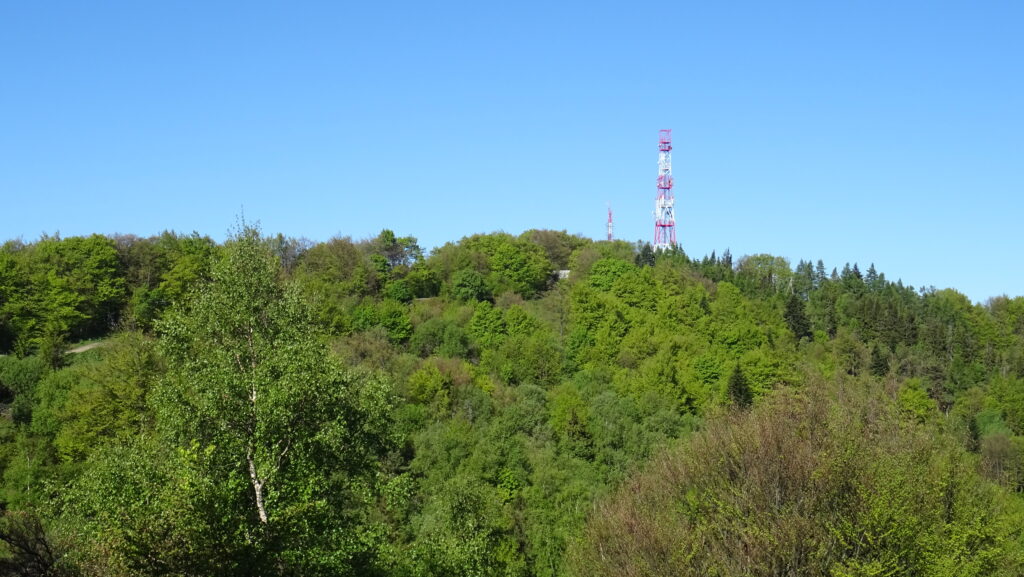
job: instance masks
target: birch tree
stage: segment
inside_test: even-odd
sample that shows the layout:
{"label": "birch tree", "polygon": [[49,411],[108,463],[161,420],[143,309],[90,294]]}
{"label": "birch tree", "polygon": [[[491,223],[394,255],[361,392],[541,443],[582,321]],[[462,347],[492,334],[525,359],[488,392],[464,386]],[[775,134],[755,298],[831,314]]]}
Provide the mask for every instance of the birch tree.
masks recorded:
{"label": "birch tree", "polygon": [[214,268],[211,282],[166,316],[159,328],[169,371],[157,399],[158,422],[163,432],[183,447],[197,446],[210,456],[207,471],[230,504],[240,539],[274,557],[271,566],[288,573],[301,567],[302,574],[317,574],[316,567],[327,563],[337,565],[326,573],[334,573],[354,555],[359,506],[357,502],[377,456],[386,444],[383,425],[387,410],[383,384],[373,378],[351,374],[330,357],[299,293],[282,282],[278,261],[261,241],[257,229],[245,228],[227,243],[223,258]]}

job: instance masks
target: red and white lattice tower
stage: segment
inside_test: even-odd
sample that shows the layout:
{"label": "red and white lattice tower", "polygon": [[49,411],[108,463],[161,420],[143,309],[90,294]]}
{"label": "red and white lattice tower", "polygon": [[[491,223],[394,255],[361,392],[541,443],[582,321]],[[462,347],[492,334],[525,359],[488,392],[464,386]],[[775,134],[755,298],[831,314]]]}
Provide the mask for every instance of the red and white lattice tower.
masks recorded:
{"label": "red and white lattice tower", "polygon": [[608,208],[607,233],[607,240],[612,242],[613,238],[613,219],[612,210],[609,203]]}
{"label": "red and white lattice tower", "polygon": [[668,250],[676,246],[673,182],[671,162],[671,129],[659,130],[659,152],[657,186],[658,191],[655,212],[655,231],[653,247],[656,250]]}

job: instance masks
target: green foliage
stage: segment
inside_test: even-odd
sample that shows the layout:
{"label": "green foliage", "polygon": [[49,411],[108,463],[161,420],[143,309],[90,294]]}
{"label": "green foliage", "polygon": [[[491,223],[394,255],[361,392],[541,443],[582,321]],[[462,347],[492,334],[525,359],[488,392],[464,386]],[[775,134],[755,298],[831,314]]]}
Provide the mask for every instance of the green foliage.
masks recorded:
{"label": "green foliage", "polygon": [[141,436],[120,445],[115,444],[93,454],[84,473],[63,496],[64,522],[78,527],[82,541],[77,549],[76,562],[88,569],[85,574],[106,575],[210,574],[214,572],[232,574],[261,571],[258,543],[239,539],[238,528],[232,524],[237,499],[229,484],[220,484],[210,474],[214,449],[193,444],[178,448],[162,443],[155,437]]}
{"label": "green foliage", "polygon": [[788,261],[784,258],[766,254],[760,254],[743,257],[740,261],[737,268],[736,282],[747,290],[761,294],[769,294],[782,292],[788,290],[791,285],[793,274]]}
{"label": "green foliage", "polygon": [[988,391],[991,395],[991,401],[994,406],[999,408],[1002,417],[1015,435],[1024,435],[1024,378],[1000,377],[991,378]]}
{"label": "green foliage", "polygon": [[502,242],[484,243],[481,248],[490,258],[489,266],[491,273],[489,280],[493,293],[498,294],[506,290],[510,290],[528,298],[535,296],[545,288],[554,268],[552,264],[545,256],[541,248],[533,244],[508,240],[503,237],[498,237]]}
{"label": "green foliage", "polygon": [[505,322],[505,316],[500,309],[496,308],[488,302],[480,302],[475,306],[473,315],[468,326],[469,333],[482,347],[493,348],[499,346],[507,335],[507,328]]}
{"label": "green foliage", "polygon": [[413,300],[414,294],[408,283],[403,279],[396,279],[386,283],[383,294],[386,298],[403,303],[407,303]]}
{"label": "green foliage", "polygon": [[504,382],[511,385],[526,384],[544,386],[550,386],[560,378],[562,365],[560,348],[553,336],[545,331],[539,331],[528,335],[522,334],[514,334],[504,341],[498,349],[485,349],[481,359],[481,367],[490,370]]}
{"label": "green foliage", "polygon": [[396,237],[395,232],[385,228],[371,244],[374,253],[379,254],[384,257],[389,271],[396,269],[407,269],[422,259],[422,251],[414,237]]}
{"label": "green foliage", "polygon": [[804,303],[796,293],[792,293],[787,300],[784,316],[786,323],[797,339],[812,338],[813,335],[810,322],[806,315]]}
{"label": "green foliage", "polygon": [[447,408],[449,403],[447,389],[451,385],[435,364],[428,363],[410,375],[407,381],[408,395],[413,402],[438,405],[442,410]]}
{"label": "green foliage", "polygon": [[840,395],[821,386],[802,396],[781,394],[745,413],[722,416],[688,442],[652,461],[647,470],[600,506],[571,557],[572,575],[773,575],[790,572],[814,575],[1015,575],[1024,568],[1019,521],[1024,510],[1019,502],[978,478],[967,455],[934,430],[903,422],[888,401],[862,389]]}
{"label": "green foliage", "polygon": [[[265,572],[300,571],[309,575],[348,567],[361,546],[349,537],[361,523],[352,508],[361,495],[376,454],[386,446],[386,406],[381,383],[348,373],[329,358],[297,290],[281,285],[277,262],[260,243],[257,231],[245,228],[227,247],[223,259],[214,266],[212,284],[180,308],[173,310],[160,325],[161,348],[168,360],[169,373],[157,391],[156,413],[160,432],[181,449],[195,447],[202,457],[202,482],[213,485],[223,502],[221,522],[230,528],[224,547],[234,559],[235,552],[257,548],[250,560]],[[203,553],[216,560],[216,549]]]}
{"label": "green foliage", "polygon": [[418,263],[412,266],[408,273],[403,279],[415,298],[423,298],[436,297],[440,292],[441,286],[441,282],[437,271],[429,267],[423,263]]}
{"label": "green foliage", "polygon": [[[221,246],[197,234],[7,242],[0,251],[0,353],[0,403],[1,537],[10,527],[64,556],[50,569],[88,575],[212,574],[529,575],[599,574],[620,559],[615,574],[987,574],[1012,573],[1021,556],[1018,494],[1024,487],[1024,298],[999,297],[977,306],[953,290],[916,290],[850,264],[828,276],[824,265],[766,255],[689,258],[680,250],[655,253],[643,244],[596,242],[557,231],[475,235],[441,247],[425,259],[415,239],[386,230],[362,242],[340,237],[316,244],[245,228]],[[71,353],[76,338],[106,335],[116,323],[122,332],[87,353]],[[21,553],[0,545],[0,565]],[[596,541],[604,548],[598,561],[584,554]],[[632,541],[612,532],[609,528],[629,527]],[[556,281],[553,271],[569,268],[569,278]]]}
{"label": "green foliage", "polygon": [[629,264],[620,260],[612,258],[603,258],[594,263],[590,270],[588,281],[593,287],[603,291],[610,291],[619,279],[633,272],[634,268]]}
{"label": "green foliage", "polygon": [[924,422],[928,420],[935,411],[935,405],[934,400],[930,399],[920,379],[909,379],[902,384],[899,394],[899,401],[900,409],[908,416],[920,422]]}
{"label": "green foliage", "polygon": [[636,249],[634,245],[620,240],[609,242],[600,242],[584,245],[573,252],[569,261],[569,267],[573,272],[573,277],[582,279],[586,278],[595,262],[603,258],[613,258],[629,263],[635,263]]}
{"label": "green foliage", "polygon": [[32,577],[38,576],[69,577],[78,574],[73,565],[66,561],[67,544],[60,536],[56,536],[44,525],[43,521],[35,511],[5,511],[0,514],[0,543],[4,544],[0,552],[0,574],[4,575]]}
{"label": "green foliage", "polygon": [[484,277],[476,270],[468,269],[462,269],[452,274],[449,295],[454,299],[460,301],[481,301],[490,298],[491,293],[488,287],[486,286]]}
{"label": "green foliage", "polygon": [[424,358],[435,354],[447,357],[467,357],[469,353],[469,346],[468,337],[465,330],[458,323],[439,317],[431,317],[415,327],[409,342],[409,349]]}
{"label": "green foliage", "polygon": [[24,428],[13,431],[5,427],[4,435],[3,460],[4,467],[1,497],[5,507],[14,510],[28,510],[46,502],[48,496],[46,481],[60,472],[53,467],[54,451],[45,437],[34,435]]}
{"label": "green foliage", "polygon": [[570,269],[570,259],[573,252],[592,243],[590,239],[576,235],[571,235],[564,231],[544,230],[532,229],[521,234],[519,239],[541,247],[549,260],[556,269]]}
{"label": "green foliage", "polygon": [[35,401],[35,388],[47,370],[47,364],[42,357],[30,357],[20,358],[8,356],[0,356],[0,393],[3,402],[12,404],[11,413],[15,422],[26,423],[30,420],[32,406]]}
{"label": "green foliage", "polygon": [[733,370],[729,377],[726,390],[727,396],[731,403],[740,408],[746,408],[750,406],[753,400],[752,392],[748,381],[739,365],[737,365]]}
{"label": "green foliage", "polygon": [[431,255],[428,264],[440,271],[445,281],[445,293],[458,300],[483,300],[510,291],[527,298],[535,297],[546,288],[555,269],[542,247],[525,240],[502,233],[478,235],[462,239],[458,244],[449,243],[440,248]]}
{"label": "green foliage", "polygon": [[5,285],[0,288],[0,319],[4,319],[6,343],[0,343],[23,353],[44,349],[48,357],[55,360],[53,350],[65,337],[82,338],[101,334],[116,322],[126,297],[125,282],[114,242],[107,237],[93,235],[89,237],[73,237],[65,239],[46,237],[31,245],[5,244],[0,251],[0,281]]}
{"label": "green foliage", "polygon": [[327,242],[316,245],[304,253],[297,267],[295,276],[308,290],[322,294],[325,298],[367,294],[376,285],[376,274],[367,258],[350,238],[336,237]]}
{"label": "green foliage", "polygon": [[422,537],[413,553],[416,557],[418,573],[428,575],[447,575],[473,577],[526,575],[526,567],[514,534],[515,522],[509,509],[502,505],[498,489],[463,476],[457,476],[447,482],[423,513],[419,524]]}
{"label": "green foliage", "polygon": [[[129,237],[116,238],[119,253],[131,291],[126,313],[128,326],[148,330],[170,304],[179,301],[198,284],[209,280],[210,270],[217,248],[213,241],[196,233],[187,236],[164,231],[160,236],[144,239]],[[282,236],[277,243],[279,250],[285,250],[286,243]]]}
{"label": "green foliage", "polygon": [[655,254],[650,244],[651,243],[644,243],[638,252],[635,258],[635,262],[637,266],[655,266]]}
{"label": "green foliage", "polygon": [[366,301],[352,311],[352,325],[356,330],[365,331],[375,327],[382,327],[386,332],[390,340],[395,343],[404,342],[412,335],[413,329],[407,308],[398,301],[386,300],[378,302]]}
{"label": "green foliage", "polygon": [[146,397],[163,371],[162,361],[157,355],[152,341],[137,333],[125,333],[105,345],[101,360],[76,367],[80,376],[70,387],[63,405],[56,411],[60,427],[54,437],[54,445],[63,460],[83,461],[91,452],[111,440],[132,437],[150,429],[151,417]]}

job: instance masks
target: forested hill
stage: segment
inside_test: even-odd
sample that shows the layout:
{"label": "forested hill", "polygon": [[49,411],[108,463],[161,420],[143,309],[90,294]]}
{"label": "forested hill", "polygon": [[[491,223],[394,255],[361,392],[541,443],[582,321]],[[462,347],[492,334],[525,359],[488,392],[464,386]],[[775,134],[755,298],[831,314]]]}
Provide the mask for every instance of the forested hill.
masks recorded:
{"label": "forested hill", "polygon": [[[953,289],[914,290],[869,267],[788,261],[771,255],[692,257],[622,242],[598,242],[552,230],[474,235],[424,254],[414,239],[386,230],[372,240],[301,241],[243,226],[224,244],[193,235],[46,237],[30,243],[9,240],[0,250],[0,575],[372,575],[382,576],[731,575],[1021,575],[1024,563],[1024,298],[999,296],[977,305]],[[70,352],[84,341],[98,343],[87,352]]]}

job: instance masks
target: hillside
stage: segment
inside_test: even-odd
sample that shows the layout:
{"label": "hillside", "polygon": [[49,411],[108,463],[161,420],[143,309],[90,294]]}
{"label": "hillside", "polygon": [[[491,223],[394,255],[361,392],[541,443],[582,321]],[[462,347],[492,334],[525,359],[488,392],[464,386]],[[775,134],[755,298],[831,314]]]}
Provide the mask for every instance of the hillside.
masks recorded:
{"label": "hillside", "polygon": [[[20,575],[906,575],[1019,575],[1024,569],[1024,297],[999,296],[977,305],[953,289],[915,289],[855,263],[829,269],[821,261],[792,263],[772,255],[694,257],[621,242],[598,242],[552,230],[482,234],[453,241],[425,256],[414,238],[386,230],[371,240],[301,241],[243,226],[224,244],[193,235],[46,237],[30,243],[9,240],[0,250],[0,355],[1,574]],[[104,346],[68,355],[72,342],[103,337]]]}

